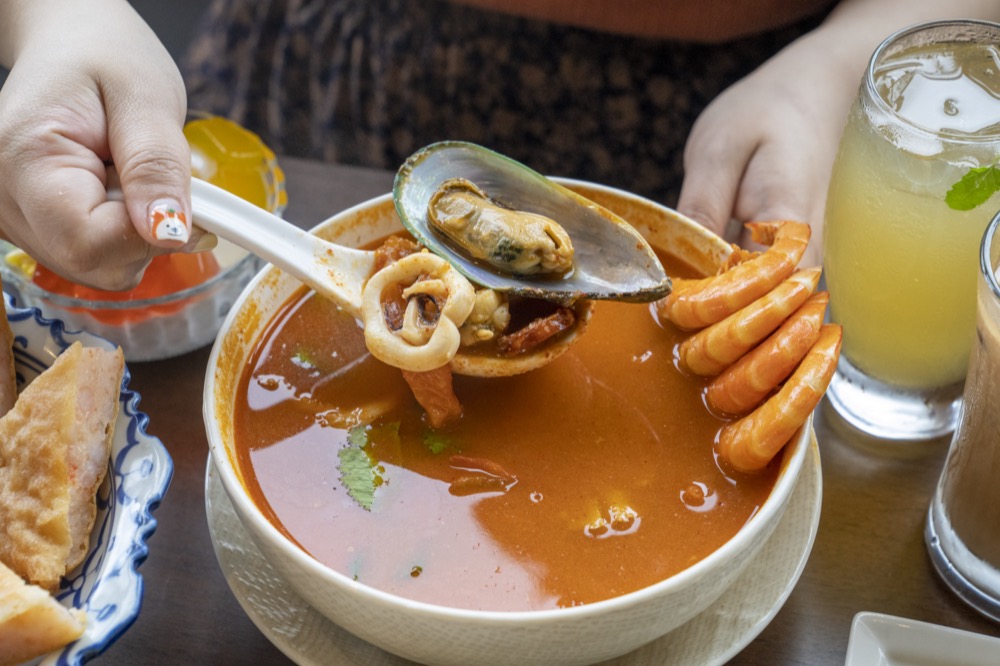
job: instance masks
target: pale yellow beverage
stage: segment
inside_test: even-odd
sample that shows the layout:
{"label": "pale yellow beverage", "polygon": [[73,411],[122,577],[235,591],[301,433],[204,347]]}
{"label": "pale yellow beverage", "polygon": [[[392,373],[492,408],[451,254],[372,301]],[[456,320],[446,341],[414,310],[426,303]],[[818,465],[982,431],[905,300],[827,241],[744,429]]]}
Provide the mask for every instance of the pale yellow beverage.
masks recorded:
{"label": "pale yellow beverage", "polygon": [[905,50],[880,63],[874,72],[878,99],[860,93],[848,120],[829,189],[824,236],[824,260],[832,319],[844,327],[842,354],[855,368],[878,380],[910,390],[958,384],[965,376],[975,323],[977,252],[985,227],[1000,205],[1000,193],[970,211],[953,210],[945,203],[946,192],[973,167],[987,167],[1000,161],[1000,52],[995,45],[941,44]]}

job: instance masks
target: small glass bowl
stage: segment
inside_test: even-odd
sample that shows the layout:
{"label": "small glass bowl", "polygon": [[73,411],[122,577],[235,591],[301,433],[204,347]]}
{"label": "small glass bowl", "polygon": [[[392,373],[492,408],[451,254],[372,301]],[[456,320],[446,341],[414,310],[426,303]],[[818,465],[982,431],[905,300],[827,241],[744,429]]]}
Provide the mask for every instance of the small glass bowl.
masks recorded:
{"label": "small glass bowl", "polygon": [[[215,338],[226,315],[239,294],[266,262],[221,239],[213,251],[221,269],[206,281],[192,287],[154,298],[120,301],[86,300],[49,291],[39,286],[15,264],[0,259],[0,274],[5,292],[12,296],[17,307],[38,308],[44,317],[62,320],[68,330],[83,330],[107,339],[121,346],[127,360],[136,362],[165,359],[189,352],[211,343]],[[0,252],[5,257],[18,250],[12,245],[0,240]]]}

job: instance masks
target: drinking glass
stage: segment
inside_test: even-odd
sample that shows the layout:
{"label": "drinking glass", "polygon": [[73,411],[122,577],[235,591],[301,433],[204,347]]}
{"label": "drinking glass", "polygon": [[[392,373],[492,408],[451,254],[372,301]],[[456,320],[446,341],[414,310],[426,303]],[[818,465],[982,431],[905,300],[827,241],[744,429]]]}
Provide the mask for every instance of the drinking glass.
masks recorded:
{"label": "drinking glass", "polygon": [[[1000,24],[955,19],[913,26],[888,37],[874,52],[844,130],[829,189],[824,236],[824,264],[832,319],[844,327],[842,354],[828,393],[831,404],[846,421],[874,437],[896,440],[926,440],[946,435],[955,428],[975,320],[975,252],[991,215],[1000,205],[1000,194],[993,193],[985,202],[971,208],[969,191],[988,193],[975,178],[998,163],[1000,144]],[[949,196],[949,190],[964,178],[965,187]]]}
{"label": "drinking glass", "polygon": [[962,599],[987,616],[1000,622],[1000,212],[991,221],[982,242],[977,293],[977,314],[975,342],[972,349],[959,422],[935,493],[931,502],[925,533],[926,542],[935,568],[946,582]]}

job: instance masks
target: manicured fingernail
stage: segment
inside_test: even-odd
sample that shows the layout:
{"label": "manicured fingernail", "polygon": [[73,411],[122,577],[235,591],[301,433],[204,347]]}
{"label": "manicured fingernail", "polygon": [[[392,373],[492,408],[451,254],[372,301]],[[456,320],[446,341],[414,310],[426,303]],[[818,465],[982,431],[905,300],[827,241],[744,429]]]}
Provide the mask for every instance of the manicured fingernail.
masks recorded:
{"label": "manicured fingernail", "polygon": [[185,213],[180,205],[175,201],[166,199],[153,202],[150,206],[148,217],[151,227],[153,237],[159,240],[176,241],[180,246],[188,241],[190,234]]}

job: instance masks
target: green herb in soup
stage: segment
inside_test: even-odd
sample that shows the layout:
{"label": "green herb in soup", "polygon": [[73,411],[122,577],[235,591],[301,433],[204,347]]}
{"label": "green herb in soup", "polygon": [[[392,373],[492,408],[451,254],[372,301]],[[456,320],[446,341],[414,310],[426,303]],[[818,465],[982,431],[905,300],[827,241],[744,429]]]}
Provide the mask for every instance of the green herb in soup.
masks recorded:
{"label": "green herb in soup", "polygon": [[374,500],[375,490],[384,483],[384,469],[367,449],[369,442],[369,428],[362,426],[356,426],[348,431],[348,445],[338,451],[340,478],[340,483],[350,496],[364,509],[371,510]]}

